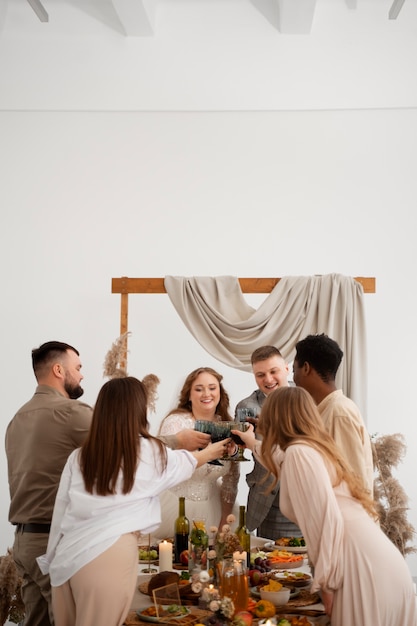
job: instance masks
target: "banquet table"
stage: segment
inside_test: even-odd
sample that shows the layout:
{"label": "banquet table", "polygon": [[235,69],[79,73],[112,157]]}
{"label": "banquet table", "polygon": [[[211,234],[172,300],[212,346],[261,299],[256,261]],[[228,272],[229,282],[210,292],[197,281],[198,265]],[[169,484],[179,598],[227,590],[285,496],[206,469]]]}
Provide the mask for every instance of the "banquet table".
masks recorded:
{"label": "banquet table", "polygon": [[[143,573],[143,570],[148,566],[145,564],[139,564],[138,569],[138,575],[136,588],[133,600],[132,601],[130,617],[137,612],[136,611],[144,609],[153,603],[150,597],[139,590],[139,586],[143,588],[143,584],[150,580],[152,575],[148,573]],[[331,624],[327,616],[322,615],[317,617],[309,616],[308,617],[312,624],[318,624],[321,626],[327,626]],[[252,536],[251,539],[251,549],[255,548],[262,549],[264,545],[268,540],[263,538]],[[301,615],[303,610],[303,609],[312,610],[317,610],[322,611],[324,606],[320,603],[298,608]],[[311,569],[305,560],[303,564],[299,568],[295,568],[291,571],[303,571],[309,573]],[[139,620],[131,622],[141,624],[143,623]],[[197,606],[194,610],[198,612]],[[153,567],[158,570],[157,566]]]}

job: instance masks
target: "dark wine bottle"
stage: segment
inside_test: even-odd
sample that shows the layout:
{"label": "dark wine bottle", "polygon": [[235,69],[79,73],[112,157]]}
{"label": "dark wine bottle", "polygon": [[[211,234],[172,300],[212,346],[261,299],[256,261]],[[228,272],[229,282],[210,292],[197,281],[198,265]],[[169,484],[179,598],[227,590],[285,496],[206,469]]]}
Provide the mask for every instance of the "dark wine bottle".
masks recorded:
{"label": "dark wine bottle", "polygon": [[246,526],[246,513],[245,506],[239,506],[239,524],[235,532],[239,540],[241,546],[244,551],[246,551],[246,564],[249,569],[250,567],[250,532]]}
{"label": "dark wine bottle", "polygon": [[174,555],[175,563],[181,563],[181,553],[188,550],[189,534],[190,525],[189,521],[185,515],[185,497],[179,497],[179,514],[175,522],[174,531]]}

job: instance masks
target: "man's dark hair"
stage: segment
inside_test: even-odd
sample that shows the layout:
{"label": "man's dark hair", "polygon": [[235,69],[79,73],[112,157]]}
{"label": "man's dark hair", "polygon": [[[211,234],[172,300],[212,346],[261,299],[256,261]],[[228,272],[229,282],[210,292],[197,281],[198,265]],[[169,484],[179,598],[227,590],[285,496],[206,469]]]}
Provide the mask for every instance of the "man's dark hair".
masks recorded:
{"label": "man's dark hair", "polygon": [[266,360],[274,356],[282,357],[282,355],[278,348],[274,346],[268,345],[266,346],[262,346],[254,351],[251,356],[251,363],[253,364],[262,361]]}
{"label": "man's dark hair", "polygon": [[79,352],[72,346],[66,343],[55,341],[50,341],[43,344],[39,347],[32,350],[32,364],[35,376],[44,368],[60,357],[65,354],[67,350],[73,350],[79,357]]}
{"label": "man's dark hair", "polygon": [[315,335],[309,335],[305,338],[296,344],[296,353],[294,358],[297,362],[298,366],[303,366],[306,361],[319,375],[323,381],[328,382],[335,379],[337,371],[342,360],[343,353],[336,341],[332,339],[325,334],[319,334]]}

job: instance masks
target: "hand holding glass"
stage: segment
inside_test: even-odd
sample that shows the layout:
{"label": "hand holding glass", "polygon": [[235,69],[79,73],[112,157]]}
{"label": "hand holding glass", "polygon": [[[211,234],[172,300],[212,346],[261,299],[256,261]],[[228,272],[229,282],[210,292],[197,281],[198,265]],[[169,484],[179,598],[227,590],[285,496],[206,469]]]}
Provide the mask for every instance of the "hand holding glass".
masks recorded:
{"label": "hand holding glass", "polygon": [[[210,434],[213,443],[219,441],[231,438],[234,442],[244,446],[243,442],[238,435],[233,435],[231,432],[232,429],[246,431],[247,425],[241,423],[242,429],[239,428],[237,422],[212,422],[208,420],[196,420],[194,428],[198,431]],[[239,460],[238,458],[230,457],[227,453],[220,458],[223,460]],[[211,461],[212,464],[223,464],[218,461]]]}
{"label": "hand holding glass", "polygon": [[[235,430],[242,430],[244,433],[247,429],[247,421],[253,425],[260,411],[256,408],[238,408],[236,412],[236,423]],[[244,448],[239,448],[239,461],[246,461],[251,460],[244,457]],[[241,439],[239,445],[244,445],[244,443]],[[246,428],[240,428],[244,424]]]}

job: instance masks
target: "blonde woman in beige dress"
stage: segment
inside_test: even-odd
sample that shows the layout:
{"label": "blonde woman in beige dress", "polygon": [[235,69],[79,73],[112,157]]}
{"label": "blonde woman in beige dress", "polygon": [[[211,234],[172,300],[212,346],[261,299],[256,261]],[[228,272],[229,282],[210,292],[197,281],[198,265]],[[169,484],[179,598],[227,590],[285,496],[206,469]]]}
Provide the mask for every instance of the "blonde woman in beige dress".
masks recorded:
{"label": "blonde woman in beige dress", "polygon": [[316,406],[308,392],[298,387],[282,387],[270,394],[263,406],[258,426],[263,436],[262,442],[256,441],[252,432],[241,433],[241,437],[262,463],[280,483],[280,506],[283,513],[300,527],[306,540],[310,562],[315,567],[311,591],[320,591],[325,608],[333,626],[417,626],[417,609],[411,575],[405,560],[397,548],[380,529],[376,519],[374,504],[360,477],[353,472],[332,438],[325,430]]}

